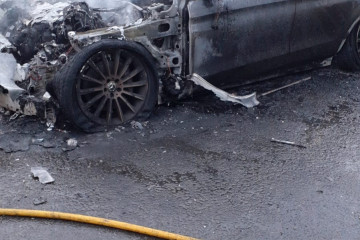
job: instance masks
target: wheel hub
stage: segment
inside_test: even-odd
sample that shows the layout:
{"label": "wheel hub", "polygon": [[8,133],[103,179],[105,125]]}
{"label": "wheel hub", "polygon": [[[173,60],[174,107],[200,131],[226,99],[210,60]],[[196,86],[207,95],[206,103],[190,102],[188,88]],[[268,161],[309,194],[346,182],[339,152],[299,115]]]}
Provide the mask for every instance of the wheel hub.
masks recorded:
{"label": "wheel hub", "polygon": [[117,84],[113,81],[109,82],[107,85],[107,87],[110,93],[111,91],[112,93],[116,91],[117,87]]}

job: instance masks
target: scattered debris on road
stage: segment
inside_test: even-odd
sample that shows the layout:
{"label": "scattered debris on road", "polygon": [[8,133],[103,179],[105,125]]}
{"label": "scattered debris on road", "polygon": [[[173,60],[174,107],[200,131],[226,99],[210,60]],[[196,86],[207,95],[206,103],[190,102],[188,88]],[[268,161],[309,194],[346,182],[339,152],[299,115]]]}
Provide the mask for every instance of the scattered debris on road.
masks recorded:
{"label": "scattered debris on road", "polygon": [[34,199],[33,204],[36,206],[41,205],[47,203],[47,199],[46,198],[41,196],[41,197]]}
{"label": "scattered debris on road", "polygon": [[136,121],[132,121],[131,124],[132,128],[142,130],[144,129],[144,127],[142,123]]}
{"label": "scattered debris on road", "polygon": [[272,137],[271,142],[276,143],[287,145],[293,146],[301,148],[307,148],[306,146],[299,144],[298,144],[294,142],[286,141],[282,140],[278,140],[274,138],[273,139]]}
{"label": "scattered debris on road", "polygon": [[62,150],[65,152],[67,152],[75,150],[79,145],[78,146],[78,141],[76,139],[72,138],[71,138],[67,140],[66,143],[66,148],[65,146]]}
{"label": "scattered debris on road", "polygon": [[38,178],[41,183],[44,184],[49,184],[55,182],[55,179],[48,173],[47,169],[46,169],[42,167],[32,167],[31,170],[32,173],[34,178]]}
{"label": "scattered debris on road", "polygon": [[67,145],[70,147],[77,147],[78,145],[78,141],[75,139],[72,138],[67,140]]}

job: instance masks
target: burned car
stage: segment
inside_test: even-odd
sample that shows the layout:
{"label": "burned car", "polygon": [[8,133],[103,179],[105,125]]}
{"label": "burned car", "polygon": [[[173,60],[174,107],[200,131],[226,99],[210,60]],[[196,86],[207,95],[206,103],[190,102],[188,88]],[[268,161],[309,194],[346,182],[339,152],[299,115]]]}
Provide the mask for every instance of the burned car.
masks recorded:
{"label": "burned car", "polygon": [[[346,70],[360,70],[360,24],[360,1],[344,0],[323,1],[279,0],[254,1],[250,0],[166,0],[154,3],[147,1],[129,2],[117,10],[101,9],[92,9],[76,4],[63,11],[61,21],[52,23],[49,28],[48,40],[40,44],[42,50],[31,52],[39,58],[32,68],[37,70],[43,61],[47,63],[45,72],[32,73],[31,78],[41,77],[48,74],[43,84],[68,119],[76,126],[86,131],[102,126],[116,125],[136,119],[143,119],[149,116],[161,97],[168,96],[179,99],[192,94],[195,85],[199,85],[213,92],[223,100],[235,102],[251,108],[259,104],[255,93],[247,96],[236,96],[227,93],[219,88],[237,85],[257,79],[261,76],[271,76],[283,74],[298,69],[331,65],[333,61]],[[27,95],[12,94],[13,83],[4,84],[1,79],[0,85],[3,90],[0,96],[0,105],[19,111],[38,114],[36,102]],[[24,57],[20,49],[24,45],[11,41],[2,50],[13,54],[20,63],[24,64]],[[104,21],[102,16],[112,11],[122,12],[110,21]],[[39,98],[46,93],[45,87],[41,87]],[[130,18],[132,20],[121,23],[121,19]],[[45,56],[38,55],[41,51]]]}

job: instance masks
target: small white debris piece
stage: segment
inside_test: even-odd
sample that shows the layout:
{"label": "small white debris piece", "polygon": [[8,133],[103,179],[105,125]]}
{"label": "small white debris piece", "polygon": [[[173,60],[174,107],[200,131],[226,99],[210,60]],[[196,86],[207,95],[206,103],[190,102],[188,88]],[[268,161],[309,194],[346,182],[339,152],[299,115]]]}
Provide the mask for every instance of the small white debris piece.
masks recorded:
{"label": "small white debris piece", "polygon": [[46,198],[41,196],[42,197],[37,198],[33,200],[33,204],[36,206],[41,205],[47,203],[47,199]]}
{"label": "small white debris piece", "polygon": [[40,139],[32,139],[32,143],[35,144],[43,143],[44,141],[44,139],[42,138],[38,138]]}
{"label": "small white debris piece", "polygon": [[122,31],[123,27],[117,26],[111,26],[113,27],[108,27],[110,28],[106,29],[107,32],[118,31]]}
{"label": "small white debris piece", "polygon": [[47,127],[47,131],[49,131],[49,132],[53,130],[55,126],[54,127],[54,123],[50,122],[47,122],[46,124],[48,128]]}
{"label": "small white debris piece", "polygon": [[68,139],[67,141],[67,145],[70,147],[77,147],[78,145],[78,141],[75,139]]}
{"label": "small white debris piece", "polygon": [[42,99],[43,97],[43,100],[48,101],[51,97],[51,95],[47,92],[43,95]]}
{"label": "small white debris piece", "polygon": [[21,114],[17,112],[15,113],[10,117],[9,121],[13,121],[17,119],[20,115]]}
{"label": "small white debris piece", "polygon": [[46,169],[42,167],[33,167],[32,166],[31,171],[34,177],[39,179],[39,181],[43,184],[47,184],[52,183],[56,180],[48,173],[47,169]]}
{"label": "small white debris piece", "polygon": [[261,103],[257,100],[257,96],[256,93],[244,96],[239,96],[228,93],[214,86],[196,73],[195,73],[193,74],[192,74],[189,80],[190,80],[196,84],[208,90],[213,92],[220,100],[228,102],[238,103],[248,108],[251,108],[256,106],[260,104]]}
{"label": "small white debris piece", "polygon": [[141,18],[137,20],[134,24],[134,25],[138,25],[142,23],[143,21],[143,19]]}
{"label": "small white debris piece", "polygon": [[175,83],[175,88],[176,90],[180,90],[181,88],[178,78]]}
{"label": "small white debris piece", "polygon": [[69,31],[71,32],[68,32],[68,36],[69,38],[73,38],[76,34],[77,33],[73,31]]}
{"label": "small white debris piece", "polygon": [[288,145],[297,147],[302,148],[307,148],[306,146],[299,144],[295,143],[295,142],[280,140],[273,138],[272,137],[271,142],[276,143]]}
{"label": "small white debris piece", "polygon": [[27,75],[29,71],[29,64],[25,64],[23,65],[17,64],[16,70],[14,74],[13,79],[16,82],[21,82],[25,80]]}
{"label": "small white debris piece", "polygon": [[132,121],[131,124],[132,128],[137,129],[143,130],[144,129],[143,125],[139,122],[135,121]]}

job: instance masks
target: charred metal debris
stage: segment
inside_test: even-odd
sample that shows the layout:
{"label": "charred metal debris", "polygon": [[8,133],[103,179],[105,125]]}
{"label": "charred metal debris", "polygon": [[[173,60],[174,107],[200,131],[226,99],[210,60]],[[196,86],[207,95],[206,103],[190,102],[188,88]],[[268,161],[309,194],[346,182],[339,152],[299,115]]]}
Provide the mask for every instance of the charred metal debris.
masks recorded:
{"label": "charred metal debris", "polygon": [[[69,3],[65,2],[50,3],[38,1],[25,9],[18,6],[12,1],[0,1],[0,47],[1,51],[0,62],[2,66],[0,78],[0,106],[12,111],[28,115],[37,115],[43,117],[53,116],[58,106],[56,102],[47,91],[46,87],[52,80],[54,76],[75,53],[81,51],[85,46],[104,39],[116,39],[136,42],[145,47],[151,54],[156,62],[162,97],[169,95],[176,99],[192,94],[193,84],[202,85],[198,75],[191,75],[187,69],[188,61],[187,51],[188,35],[186,19],[187,17],[184,5],[188,2],[178,0],[168,1],[164,0],[153,3],[146,1],[139,1],[139,5],[124,1],[116,9],[108,9],[90,8],[88,4],[84,2]],[[251,107],[258,104],[256,96],[252,95],[247,99],[237,99],[235,102]],[[236,96],[225,96],[229,99],[234,100]],[[215,93],[219,91],[213,89]]]}

